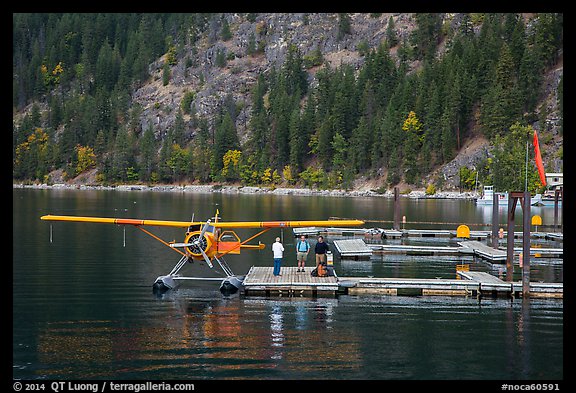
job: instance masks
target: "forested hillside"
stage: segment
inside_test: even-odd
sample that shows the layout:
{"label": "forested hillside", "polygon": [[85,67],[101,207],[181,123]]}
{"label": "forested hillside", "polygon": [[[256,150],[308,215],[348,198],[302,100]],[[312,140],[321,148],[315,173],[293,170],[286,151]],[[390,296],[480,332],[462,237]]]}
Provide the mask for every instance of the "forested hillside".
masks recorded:
{"label": "forested hillside", "polygon": [[[526,144],[537,130],[547,171],[562,171],[563,142],[563,14],[526,14],[417,14],[13,14],[13,176],[16,181],[58,182],[72,180],[103,184],[126,183],[192,183],[225,182],[249,185],[294,185],[325,188],[353,188],[361,178],[386,189],[398,183],[440,189],[449,186],[441,169],[461,153],[465,144],[475,140],[487,140],[486,154],[467,165],[458,165],[459,186],[473,188],[476,178],[501,190],[523,189]],[[530,190],[540,187],[535,166],[529,167]]]}

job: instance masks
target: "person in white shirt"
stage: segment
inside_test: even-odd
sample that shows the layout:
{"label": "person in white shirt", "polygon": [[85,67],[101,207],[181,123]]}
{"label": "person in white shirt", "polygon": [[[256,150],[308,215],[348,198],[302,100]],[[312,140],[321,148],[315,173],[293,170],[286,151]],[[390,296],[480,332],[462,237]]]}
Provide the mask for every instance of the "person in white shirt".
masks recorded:
{"label": "person in white shirt", "polygon": [[272,247],[274,259],[274,268],[273,272],[274,276],[281,276],[280,272],[283,255],[284,249],[283,245],[280,242],[280,237],[276,237],[276,239],[275,243],[273,243]]}

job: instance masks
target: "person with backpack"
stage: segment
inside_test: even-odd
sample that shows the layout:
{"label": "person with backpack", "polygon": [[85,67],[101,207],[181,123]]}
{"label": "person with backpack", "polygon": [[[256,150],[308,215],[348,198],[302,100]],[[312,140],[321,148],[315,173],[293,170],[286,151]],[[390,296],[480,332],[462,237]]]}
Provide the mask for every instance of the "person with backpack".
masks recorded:
{"label": "person with backpack", "polygon": [[297,265],[298,267],[297,272],[304,272],[305,263],[307,258],[310,247],[309,243],[306,240],[306,236],[302,235],[296,246],[297,256]]}
{"label": "person with backpack", "polygon": [[318,276],[326,276],[326,267],[327,261],[326,256],[326,252],[330,250],[328,244],[324,242],[323,236],[318,236],[318,241],[315,246],[316,262],[316,268]]}

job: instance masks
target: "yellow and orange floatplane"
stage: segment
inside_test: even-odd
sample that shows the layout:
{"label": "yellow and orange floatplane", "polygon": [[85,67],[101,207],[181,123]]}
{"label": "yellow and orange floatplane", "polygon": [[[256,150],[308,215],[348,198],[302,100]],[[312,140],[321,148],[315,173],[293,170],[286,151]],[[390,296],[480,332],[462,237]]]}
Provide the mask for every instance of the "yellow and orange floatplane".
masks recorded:
{"label": "yellow and orange floatplane", "polygon": [[[146,219],[94,217],[79,216],[43,215],[40,220],[130,225],[134,226],[161,243],[169,247],[181,255],[180,259],[168,275],[159,276],[153,284],[153,293],[163,293],[169,290],[177,288],[179,280],[222,280],[218,278],[184,277],[178,272],[189,262],[196,260],[204,260],[209,267],[213,268],[213,261],[217,262],[226,276],[220,286],[221,292],[225,294],[235,293],[241,286],[244,276],[236,276],[222,257],[228,254],[239,254],[242,249],[262,249],[266,246],[262,243],[254,244],[247,244],[272,228],[320,227],[343,226],[358,226],[365,223],[360,220],[326,220],[312,221],[308,220],[278,221],[249,221],[225,222],[219,219],[219,213],[217,209],[215,216],[205,222],[152,220]],[[168,242],[142,227],[147,226],[170,227],[186,228],[186,232],[182,243]],[[260,229],[261,231],[242,241],[233,229],[250,228]]]}

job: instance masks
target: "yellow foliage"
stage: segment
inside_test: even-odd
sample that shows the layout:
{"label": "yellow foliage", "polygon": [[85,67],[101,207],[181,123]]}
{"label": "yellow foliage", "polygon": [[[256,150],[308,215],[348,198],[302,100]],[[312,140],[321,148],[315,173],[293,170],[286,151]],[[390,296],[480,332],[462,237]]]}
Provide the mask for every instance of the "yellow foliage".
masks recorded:
{"label": "yellow foliage", "polygon": [[96,156],[92,147],[86,146],[77,145],[75,149],[77,153],[77,157],[78,161],[76,169],[76,173],[79,174],[95,166],[96,164]]}
{"label": "yellow foliage", "polygon": [[[228,150],[223,157],[223,167],[221,173],[223,176],[227,176],[230,170],[234,170],[237,172],[239,162],[242,156],[242,152],[238,150]],[[232,162],[232,168],[229,167]]]}
{"label": "yellow foliage", "polygon": [[422,127],[422,123],[418,120],[414,111],[410,111],[409,114],[402,127],[403,130],[408,132],[409,131],[415,132],[420,131]]}
{"label": "yellow foliage", "polygon": [[32,148],[36,148],[38,152],[42,152],[45,150],[48,139],[48,135],[40,128],[36,128],[33,133],[28,136],[26,141],[23,142],[16,147],[15,156],[15,164],[19,164],[22,156]]}
{"label": "yellow foliage", "polygon": [[272,169],[269,167],[263,171],[263,172],[261,176],[261,180],[264,184],[268,184],[271,182],[272,178]]}
{"label": "yellow foliage", "polygon": [[288,183],[292,183],[294,181],[294,177],[292,172],[292,168],[291,165],[285,165],[282,172],[283,174],[284,180],[288,182]]}
{"label": "yellow foliage", "polygon": [[52,72],[53,75],[56,76],[59,74],[61,74],[64,70],[62,66],[62,62],[59,62],[56,66]]}

